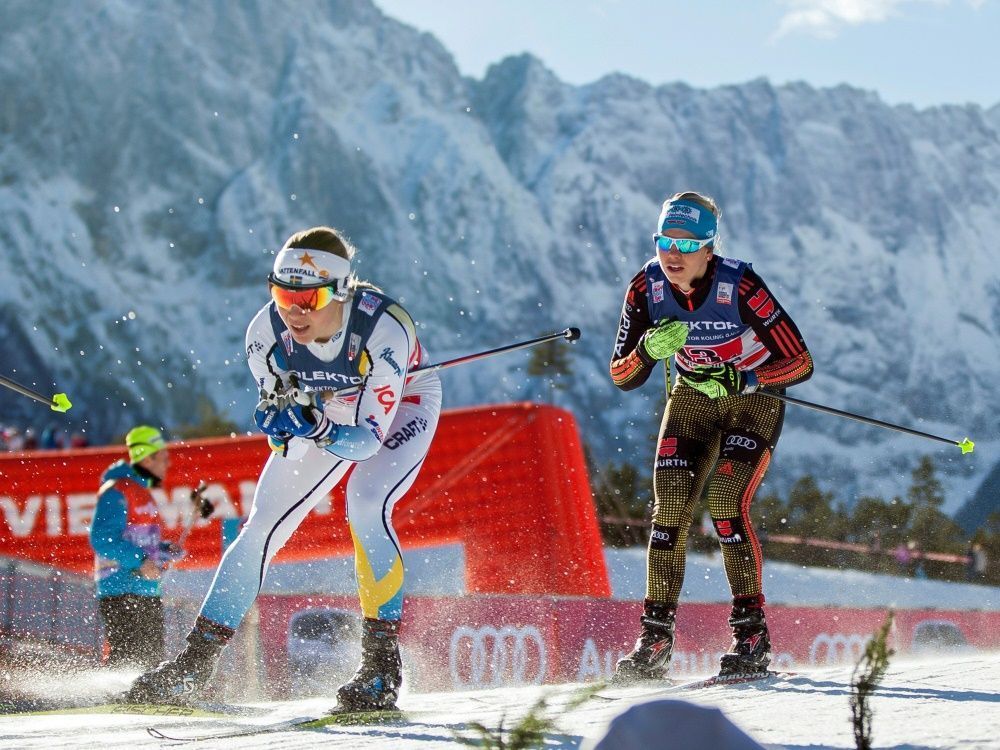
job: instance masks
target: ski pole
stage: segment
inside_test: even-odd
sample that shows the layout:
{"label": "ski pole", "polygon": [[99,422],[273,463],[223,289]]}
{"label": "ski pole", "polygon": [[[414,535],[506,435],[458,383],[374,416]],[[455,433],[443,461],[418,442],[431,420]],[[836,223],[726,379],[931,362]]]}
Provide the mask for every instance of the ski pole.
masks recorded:
{"label": "ski pole", "polygon": [[564,338],[570,342],[580,338],[580,329],[571,327],[562,331],[522,342],[460,357],[440,363],[428,365],[414,369],[409,375],[417,377],[465,363],[475,361],[496,355],[510,352]]}
{"label": "ski pole", "polygon": [[72,405],[65,393],[56,393],[50,399],[3,376],[0,376],[0,385],[49,406],[53,411],[62,412],[68,411]]}
{"label": "ski pole", "polygon": [[[579,339],[581,335],[580,330],[574,327],[570,327],[561,331],[521,342],[476,353],[466,355],[439,363],[431,364],[416,368],[407,374],[408,378],[418,378],[437,371],[463,364],[561,339],[572,341]],[[326,389],[322,390],[324,397],[342,396],[351,394],[359,390],[359,386],[347,386],[342,388],[332,389]]]}
{"label": "ski pole", "polygon": [[854,420],[859,422],[884,428],[953,445],[958,446],[963,454],[972,453],[974,449],[974,442],[967,437],[960,441],[943,437],[863,416],[844,411],[781,394],[765,390],[760,390],[756,392],[776,399],[808,408],[818,411]]}

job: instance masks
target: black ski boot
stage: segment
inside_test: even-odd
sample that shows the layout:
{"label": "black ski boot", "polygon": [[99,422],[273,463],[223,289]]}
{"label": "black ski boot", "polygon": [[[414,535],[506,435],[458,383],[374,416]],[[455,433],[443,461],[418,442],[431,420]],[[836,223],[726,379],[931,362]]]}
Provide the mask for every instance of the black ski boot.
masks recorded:
{"label": "black ski boot", "polygon": [[336,711],[362,711],[395,710],[402,679],[402,665],[398,645],[399,622],[365,618],[363,623],[361,664],[353,677],[338,689],[338,706]]}
{"label": "black ski boot", "polygon": [[766,672],[771,659],[771,645],[762,606],[764,602],[763,595],[748,597],[735,597],[731,615],[728,621],[733,630],[733,642],[729,652],[721,657],[720,676],[760,674]]}
{"label": "black ski boot", "polygon": [[642,630],[633,651],[618,661],[611,682],[615,685],[627,685],[642,681],[666,679],[674,641],[676,607],[645,600],[644,613],[641,619]]}
{"label": "black ski boot", "polygon": [[167,661],[139,676],[121,699],[125,703],[180,704],[189,702],[201,691],[212,677],[221,652],[233,634],[234,630],[199,616],[194,629],[186,638],[188,644],[173,660]]}

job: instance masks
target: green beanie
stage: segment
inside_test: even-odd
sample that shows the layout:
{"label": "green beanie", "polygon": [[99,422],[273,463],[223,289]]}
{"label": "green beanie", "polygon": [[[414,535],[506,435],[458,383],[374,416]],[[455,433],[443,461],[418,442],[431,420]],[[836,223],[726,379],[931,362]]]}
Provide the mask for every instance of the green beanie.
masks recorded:
{"label": "green beanie", "polygon": [[162,435],[155,427],[141,425],[134,428],[127,433],[125,441],[128,451],[130,464],[135,465],[147,457],[167,447]]}

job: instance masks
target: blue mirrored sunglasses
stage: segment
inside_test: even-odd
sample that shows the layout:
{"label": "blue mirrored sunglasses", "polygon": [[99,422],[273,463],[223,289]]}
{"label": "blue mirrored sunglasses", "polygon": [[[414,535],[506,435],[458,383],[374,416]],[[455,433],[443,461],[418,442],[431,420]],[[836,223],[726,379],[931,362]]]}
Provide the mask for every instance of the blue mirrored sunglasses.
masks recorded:
{"label": "blue mirrored sunglasses", "polygon": [[677,248],[680,253],[685,254],[693,253],[714,242],[716,238],[699,239],[673,238],[658,234],[652,235],[658,250],[664,252],[669,252],[672,246]]}

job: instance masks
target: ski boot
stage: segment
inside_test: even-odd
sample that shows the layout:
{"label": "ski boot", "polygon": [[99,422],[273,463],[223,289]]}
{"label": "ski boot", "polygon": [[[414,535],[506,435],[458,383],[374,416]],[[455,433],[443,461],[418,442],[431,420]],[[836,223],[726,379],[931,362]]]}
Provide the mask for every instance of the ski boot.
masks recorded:
{"label": "ski boot", "polygon": [[644,613],[641,618],[642,630],[633,651],[618,661],[611,681],[612,685],[628,685],[642,681],[666,679],[674,641],[676,607],[645,600]]}
{"label": "ski boot", "polygon": [[338,705],[335,711],[367,711],[396,710],[396,704],[402,679],[402,665],[398,645],[399,622],[366,618],[363,623],[361,664],[353,677],[338,689]]}
{"label": "ski boot", "polygon": [[731,615],[728,621],[733,630],[733,642],[728,653],[721,656],[720,676],[761,674],[766,672],[771,659],[771,645],[763,611],[764,595],[757,595],[748,597],[735,597]]}
{"label": "ski boot", "polygon": [[221,652],[234,633],[232,629],[199,616],[194,628],[186,638],[188,644],[173,660],[167,661],[139,676],[120,700],[127,703],[170,704],[183,704],[193,699],[205,686],[212,677]]}

